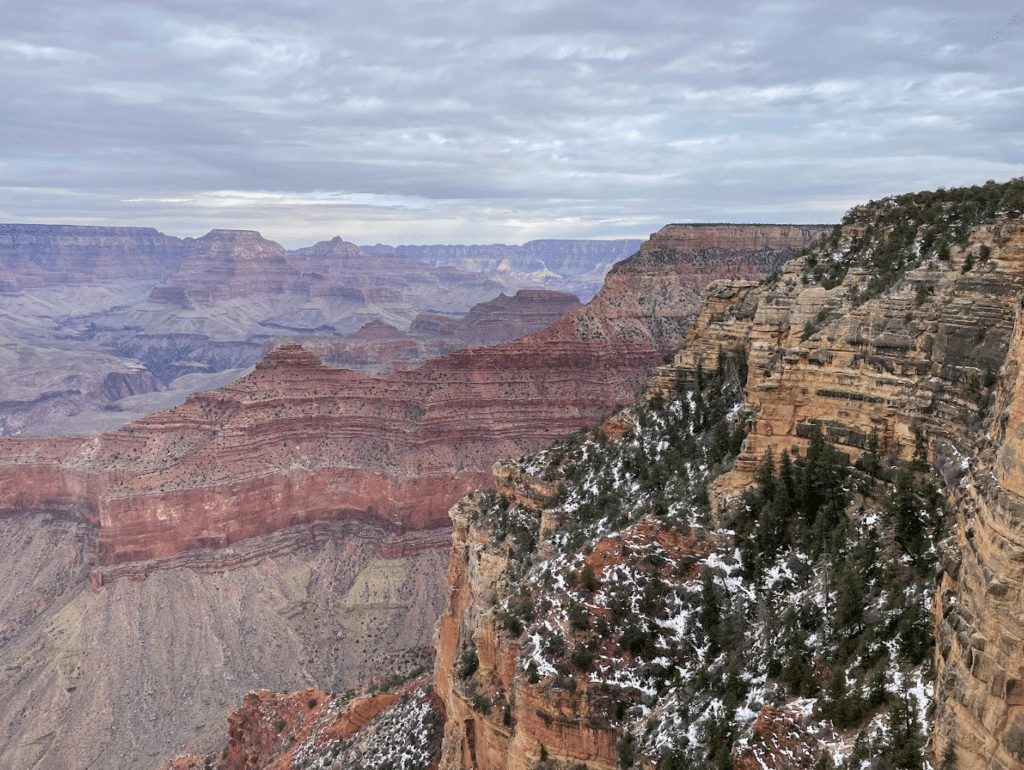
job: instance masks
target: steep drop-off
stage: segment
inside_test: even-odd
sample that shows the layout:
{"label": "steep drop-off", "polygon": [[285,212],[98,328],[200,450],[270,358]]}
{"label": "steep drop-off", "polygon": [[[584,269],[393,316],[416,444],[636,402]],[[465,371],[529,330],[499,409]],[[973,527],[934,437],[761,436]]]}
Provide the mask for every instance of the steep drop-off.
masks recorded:
{"label": "steep drop-off", "polygon": [[[1023,582],[1018,563],[1024,556],[1024,541],[1018,533],[1021,509],[1018,416],[1021,304],[1024,281],[1024,226],[1017,208],[1000,217],[995,194],[989,215],[983,215],[991,185],[965,192],[966,205],[942,201],[938,193],[918,206],[932,215],[930,221],[899,219],[902,200],[890,199],[852,211],[828,248],[791,263],[767,286],[725,282],[713,286],[687,346],[660,376],[658,388],[665,393],[681,379],[693,378],[698,363],[712,368],[719,350],[745,345],[751,372],[746,386],[751,429],[736,470],[716,482],[711,492],[719,501],[742,490],[767,448],[776,454],[805,447],[812,424],[821,425],[827,438],[856,460],[875,444],[904,461],[925,450],[957,523],[941,552],[941,571],[934,606],[936,640],[935,757],[955,756],[959,768],[1012,768],[1024,761],[1024,701],[1017,687],[1024,667],[1024,618],[1014,606]],[[889,246],[907,225],[914,253],[902,273],[888,277],[866,258],[880,255],[898,264]]]}
{"label": "steep drop-off", "polygon": [[[1024,764],[1024,617],[1019,608],[1023,561],[1019,344],[1024,270],[1023,181],[901,196],[854,208],[829,238],[810,247],[765,282],[728,280],[712,285],[685,347],[651,385],[651,401],[591,434],[520,462],[496,466],[498,497],[469,496],[451,511],[457,531],[449,571],[452,595],[439,627],[437,685],[447,712],[443,767],[525,768],[546,760],[590,767],[808,767],[827,760],[851,768],[870,761],[916,767],[1011,768]],[[733,411],[711,406],[708,382],[740,382],[745,395]],[[705,499],[698,487],[702,471],[712,476]],[[705,434],[680,440],[680,425]]]}

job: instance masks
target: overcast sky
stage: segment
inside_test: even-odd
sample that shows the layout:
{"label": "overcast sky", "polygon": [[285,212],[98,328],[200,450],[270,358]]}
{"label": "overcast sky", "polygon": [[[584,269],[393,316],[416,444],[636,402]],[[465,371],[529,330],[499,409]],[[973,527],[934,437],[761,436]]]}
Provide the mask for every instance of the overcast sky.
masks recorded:
{"label": "overcast sky", "polygon": [[542,237],[644,237],[670,221],[835,222],[850,205],[893,193],[1006,179],[1024,174],[1024,2],[996,0],[877,0],[769,2],[649,0],[219,0],[203,3],[0,0],[0,222],[150,225],[175,236],[200,235],[214,227],[256,229],[291,248],[338,235],[359,243],[518,243]]}

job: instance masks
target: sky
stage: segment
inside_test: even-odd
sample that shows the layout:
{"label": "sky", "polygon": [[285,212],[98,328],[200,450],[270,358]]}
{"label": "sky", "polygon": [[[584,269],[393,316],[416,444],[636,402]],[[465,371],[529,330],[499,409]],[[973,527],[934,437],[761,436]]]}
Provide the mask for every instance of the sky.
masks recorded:
{"label": "sky", "polygon": [[358,243],[519,243],[538,238],[644,238],[669,222],[836,222],[851,205],[896,193],[1024,176],[1024,2],[1005,0],[886,0],[765,2],[653,0],[224,0],[204,2],[0,1],[0,221],[155,227],[171,235],[198,236],[215,227],[254,229],[292,249],[337,235]]}

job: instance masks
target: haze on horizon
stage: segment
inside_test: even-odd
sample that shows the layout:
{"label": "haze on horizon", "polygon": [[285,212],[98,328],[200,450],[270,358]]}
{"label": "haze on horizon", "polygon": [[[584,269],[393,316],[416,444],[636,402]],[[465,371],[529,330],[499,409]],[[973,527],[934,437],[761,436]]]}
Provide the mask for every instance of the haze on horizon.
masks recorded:
{"label": "haze on horizon", "polygon": [[3,118],[0,127],[0,221],[151,226],[173,235],[198,236],[213,228],[254,229],[292,249],[338,235],[358,243],[519,243],[538,238],[643,238],[669,221],[831,222],[856,203],[894,193],[1007,179],[1024,173],[1024,137],[1019,124],[1024,93],[1024,4],[1007,0],[828,3],[816,1],[676,3],[655,0],[349,1],[343,3],[242,0],[212,4],[58,2],[5,7],[0,49]]}

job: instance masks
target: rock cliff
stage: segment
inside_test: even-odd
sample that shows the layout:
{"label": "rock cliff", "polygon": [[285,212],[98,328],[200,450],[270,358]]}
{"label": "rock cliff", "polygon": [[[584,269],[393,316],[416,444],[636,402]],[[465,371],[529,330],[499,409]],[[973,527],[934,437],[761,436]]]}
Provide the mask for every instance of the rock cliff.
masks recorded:
{"label": "rock cliff", "polygon": [[[892,199],[853,210],[827,246],[788,264],[765,285],[731,281],[712,285],[687,345],[657,379],[654,389],[666,394],[681,381],[692,381],[699,365],[706,371],[714,367],[719,351],[746,348],[750,370],[747,382],[748,435],[735,470],[714,483],[711,495],[721,503],[746,488],[765,451],[798,453],[807,446],[811,428],[819,424],[829,440],[855,460],[869,450],[873,439],[893,456],[906,461],[926,451],[956,519],[955,529],[944,545],[934,611],[937,644],[934,743],[935,757],[955,756],[959,768],[1012,768],[1024,761],[1024,700],[1016,691],[1024,660],[1024,619],[1011,606],[1021,587],[1021,573],[1015,565],[1024,551],[1017,523],[1020,516],[1018,386],[1021,298],[1024,287],[1024,228],[1018,213],[970,221],[949,202],[943,207],[958,236],[943,245],[934,238],[935,220],[896,223],[892,213],[904,202]],[[837,273],[838,254],[874,249],[889,256],[895,227],[912,225],[907,238],[915,250],[904,271],[887,279],[877,266],[857,259]]]}
{"label": "rock cliff", "polygon": [[38,286],[147,280],[160,281],[175,267],[182,257],[183,243],[180,239],[162,234],[153,228],[17,224],[0,224],[0,284],[9,292]]}
{"label": "rock cliff", "polygon": [[[521,768],[547,760],[598,768],[619,766],[810,767],[826,752],[849,768],[874,760],[964,768],[1015,768],[1024,763],[1024,617],[1018,607],[1022,584],[1021,477],[1018,456],[1024,421],[1019,395],[1024,243],[1024,182],[898,196],[854,208],[834,230],[762,282],[731,279],[712,284],[683,349],[650,385],[651,407],[694,425],[693,411],[708,410],[708,380],[743,383],[745,392],[702,460],[691,461],[692,445],[672,449],[676,432],[649,432],[665,418],[633,411],[578,441],[497,469],[498,495],[468,497],[451,510],[456,534],[449,567],[450,599],[438,628],[437,686],[447,713],[442,767]],[[707,498],[684,499],[698,467],[709,470]],[[609,576],[636,588],[617,611]],[[711,459],[728,445],[740,450],[732,469]],[[773,511],[805,517],[797,522],[773,525]],[[666,261],[650,246],[635,261]],[[689,242],[671,225],[663,241]],[[934,656],[934,681],[923,661]],[[923,599],[932,594],[930,625]],[[599,474],[595,461],[614,466]]]}

